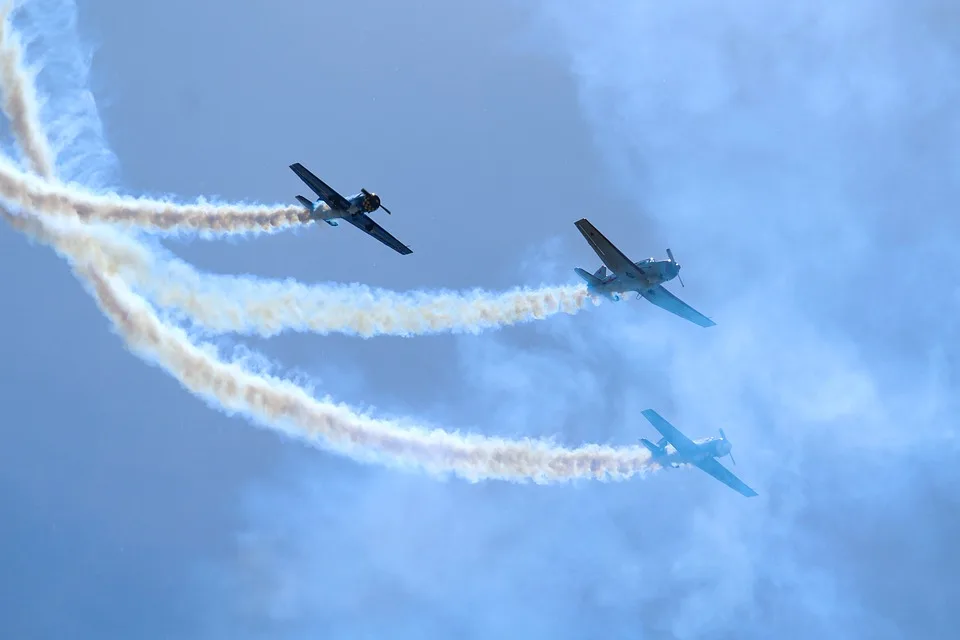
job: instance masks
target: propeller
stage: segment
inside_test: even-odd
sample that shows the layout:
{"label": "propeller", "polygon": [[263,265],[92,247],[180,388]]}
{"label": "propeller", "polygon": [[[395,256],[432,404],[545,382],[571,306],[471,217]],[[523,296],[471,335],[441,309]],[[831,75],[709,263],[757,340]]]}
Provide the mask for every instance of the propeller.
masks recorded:
{"label": "propeller", "polygon": [[[669,247],[666,250],[669,259],[677,265],[679,270],[679,265],[676,261],[674,257],[673,253]],[[682,287],[686,287],[685,286],[681,277],[678,269],[677,277]]]}
{"label": "propeller", "polygon": [[361,188],[361,191],[365,196],[373,199],[376,205],[374,209],[378,208],[382,208],[388,215],[392,215],[392,213],[387,207],[383,206],[380,197],[375,194],[368,191],[364,188]]}
{"label": "propeller", "polygon": [[[736,466],[736,462],[734,456],[733,458],[732,449],[732,444],[731,446],[731,450],[727,453],[730,458],[734,466]],[[720,428],[719,431],[721,438],[729,443],[729,441],[726,437],[724,432],[722,428]]]}

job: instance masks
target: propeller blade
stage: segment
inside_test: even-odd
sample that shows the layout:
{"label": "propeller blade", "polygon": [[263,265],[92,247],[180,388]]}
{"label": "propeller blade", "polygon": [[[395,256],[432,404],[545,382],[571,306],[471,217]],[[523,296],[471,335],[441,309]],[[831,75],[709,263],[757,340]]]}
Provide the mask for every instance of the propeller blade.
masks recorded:
{"label": "propeller blade", "polygon": [[678,272],[677,276],[680,283],[682,287],[685,287],[684,283],[681,276],[680,276]]}
{"label": "propeller blade", "polygon": [[724,430],[721,428],[719,428],[719,432],[722,439],[726,440],[727,439],[725,435]]}
{"label": "propeller blade", "polygon": [[730,458],[733,465],[736,466],[736,462],[735,459],[732,454],[732,451],[728,454]]}
{"label": "propeller blade", "polygon": [[381,207],[387,214],[392,215],[391,211],[387,208],[381,204]]}
{"label": "propeller blade", "polygon": [[676,262],[674,258],[673,254],[670,248],[667,248],[666,251],[667,254],[669,259],[674,262]]}

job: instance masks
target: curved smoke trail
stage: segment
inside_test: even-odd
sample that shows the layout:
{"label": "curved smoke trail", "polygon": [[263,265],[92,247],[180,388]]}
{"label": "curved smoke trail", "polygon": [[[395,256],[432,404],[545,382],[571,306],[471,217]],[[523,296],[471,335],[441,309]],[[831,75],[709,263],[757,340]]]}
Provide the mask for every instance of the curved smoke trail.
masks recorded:
{"label": "curved smoke trail", "polygon": [[196,232],[206,236],[279,231],[309,222],[309,212],[301,206],[276,206],[209,203],[201,199],[195,204],[185,204],[119,195],[115,193],[91,193],[74,184],[64,183],[56,179],[45,180],[22,171],[6,158],[0,157],[0,197],[20,208],[48,216],[71,218],[84,222],[101,222],[127,228],[158,232]]}
{"label": "curved smoke trail", "polygon": [[50,142],[56,161],[56,172],[60,179],[79,182],[89,188],[101,188],[117,183],[120,171],[118,158],[105,142],[105,135],[96,100],[89,87],[93,51],[81,41],[78,31],[79,15],[75,0],[17,0],[18,9],[15,14],[15,25],[27,52],[33,51],[42,64],[32,67],[33,79],[43,97],[40,107],[42,133]]}
{"label": "curved smoke trail", "polygon": [[[650,453],[638,447],[616,448],[589,445],[572,450],[533,440],[514,441],[430,430],[358,414],[344,405],[315,399],[303,389],[287,381],[250,372],[238,364],[219,361],[210,345],[194,345],[184,331],[161,321],[151,307],[109,269],[121,260],[106,254],[98,244],[97,234],[103,230],[78,224],[76,219],[60,225],[48,222],[41,211],[28,210],[26,217],[4,215],[20,230],[50,244],[71,262],[76,275],[90,288],[98,304],[132,352],[163,367],[193,393],[229,413],[240,412],[269,428],[310,441],[363,461],[375,461],[393,466],[416,467],[437,474],[454,474],[471,480],[490,479],[548,482],[590,477],[624,479],[643,473],[649,467]],[[20,148],[40,174],[54,163],[44,155],[44,133],[31,127],[35,92],[30,77],[19,68],[18,41],[10,39],[9,25],[3,15],[0,79],[4,93],[3,107],[11,122]],[[11,97],[17,88],[27,99]]]}
{"label": "curved smoke trail", "polygon": [[[600,304],[583,286],[548,287],[537,289],[520,288],[500,293],[479,290],[473,293],[435,291],[403,293],[371,288],[364,285],[306,286],[297,282],[252,282],[246,278],[201,276],[185,265],[169,263],[158,267],[151,279],[138,278],[137,288],[156,304],[191,322],[195,328],[209,334],[229,332],[270,337],[287,330],[322,334],[345,333],[367,338],[378,335],[411,336],[445,332],[472,333],[547,318],[558,313],[575,314],[589,303]],[[175,281],[181,286],[169,286]]]}
{"label": "curved smoke trail", "polygon": [[[337,332],[361,336],[390,335],[408,336],[444,332],[478,333],[483,330],[546,318],[557,313],[577,313],[591,299],[584,286],[542,287],[538,289],[519,289],[499,294],[478,290],[469,295],[455,292],[400,293],[361,286],[307,286],[294,282],[274,282],[253,278],[202,275],[181,260],[163,260],[142,244],[122,235],[99,230],[97,247],[71,240],[71,254],[76,256],[81,252],[102,271],[121,274],[139,292],[151,298],[156,304],[191,322],[194,328],[209,334],[231,332],[270,337],[287,330],[325,334]],[[26,90],[28,75],[23,69],[20,43],[15,33],[8,30],[2,70],[7,86],[6,109],[31,168],[42,180],[12,168],[24,180],[45,188],[53,177],[54,155],[41,125],[35,92]],[[0,168],[12,165],[0,156]],[[124,218],[120,209],[111,214],[115,218]],[[73,221],[83,221],[91,218],[77,215]],[[8,20],[9,4],[2,17]]]}
{"label": "curved smoke trail", "polygon": [[[589,298],[584,286],[548,287],[537,289],[519,289],[500,294],[480,290],[466,295],[454,292],[409,293],[405,294],[359,286],[307,286],[294,282],[273,282],[244,277],[213,277],[201,274],[180,260],[162,260],[143,245],[117,233],[101,230],[95,247],[60,236],[58,242],[71,242],[71,255],[84,254],[99,270],[118,273],[160,306],[188,318],[195,328],[209,333],[233,332],[271,337],[287,330],[322,333],[342,332],[367,337],[378,335],[412,335],[443,332],[476,333],[483,330],[544,318],[557,313],[574,313],[582,309]],[[14,124],[17,138],[34,172],[44,179],[53,179],[54,155],[40,124],[38,104],[34,93],[25,89],[21,47],[15,32],[6,30],[2,73],[7,87],[5,109]],[[10,8],[8,4],[2,15],[6,26]]]}

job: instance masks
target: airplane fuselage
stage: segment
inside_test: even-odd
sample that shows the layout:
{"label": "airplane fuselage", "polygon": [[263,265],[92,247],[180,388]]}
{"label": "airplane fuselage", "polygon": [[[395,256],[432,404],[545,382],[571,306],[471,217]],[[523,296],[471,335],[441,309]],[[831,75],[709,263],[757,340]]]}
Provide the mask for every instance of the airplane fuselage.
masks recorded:
{"label": "airplane fuselage", "polygon": [[677,277],[679,270],[677,263],[671,260],[656,260],[650,258],[634,263],[642,273],[642,277],[637,277],[629,273],[619,276],[613,273],[603,278],[597,278],[600,282],[588,282],[591,291],[615,300],[620,300],[623,293],[646,291]]}
{"label": "airplane fuselage", "polygon": [[728,455],[735,465],[731,445],[722,428],[718,429],[720,438],[710,437],[693,440],[686,436],[653,409],[645,409],[640,412],[662,436],[656,444],[645,438],[640,438],[640,442],[650,453],[650,462],[664,468],[674,468],[687,464],[693,465],[747,498],[759,495],[722,464],[718,459]]}
{"label": "airplane fuselage", "polygon": [[728,441],[722,438],[711,437],[694,441],[697,446],[697,452],[680,454],[671,446],[670,452],[665,448],[670,445],[664,444],[662,448],[657,448],[656,445],[651,446],[648,441],[643,443],[651,452],[654,461],[664,467],[676,467],[683,464],[695,464],[699,461],[709,458],[719,458],[730,454],[732,447]]}
{"label": "airplane fuselage", "polygon": [[346,199],[350,205],[348,209],[333,208],[322,199],[318,199],[312,204],[311,218],[318,221],[325,221],[336,227],[335,220],[363,213],[370,213],[377,210],[380,205],[380,199],[376,194],[360,192]]}

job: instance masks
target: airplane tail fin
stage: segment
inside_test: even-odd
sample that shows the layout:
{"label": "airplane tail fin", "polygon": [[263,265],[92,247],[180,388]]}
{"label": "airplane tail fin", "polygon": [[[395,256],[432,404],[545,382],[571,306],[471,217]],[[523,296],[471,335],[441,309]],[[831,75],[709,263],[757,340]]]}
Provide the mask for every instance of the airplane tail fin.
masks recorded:
{"label": "airplane tail fin", "polygon": [[658,455],[662,453],[662,449],[647,439],[645,438],[640,438],[640,443],[649,450],[651,454],[656,457]]}
{"label": "airplane tail fin", "polygon": [[601,267],[595,274],[591,274],[577,266],[574,270],[581,279],[591,288],[597,287],[603,283],[599,276],[602,270],[605,274],[605,267]]}
{"label": "airplane tail fin", "polygon": [[314,206],[312,202],[308,199],[301,195],[297,195],[296,198],[302,205],[312,212],[314,210]]}
{"label": "airplane tail fin", "polygon": [[650,451],[654,458],[664,454],[666,447],[669,442],[667,438],[663,436],[657,443],[653,443],[645,438],[640,438],[640,443]]}
{"label": "airplane tail fin", "polygon": [[601,295],[611,300],[616,301],[620,300],[620,294],[608,292],[603,289],[604,281],[606,277],[606,267],[601,266],[593,275],[578,267],[574,269],[577,274],[587,285],[588,289],[592,294]]}

